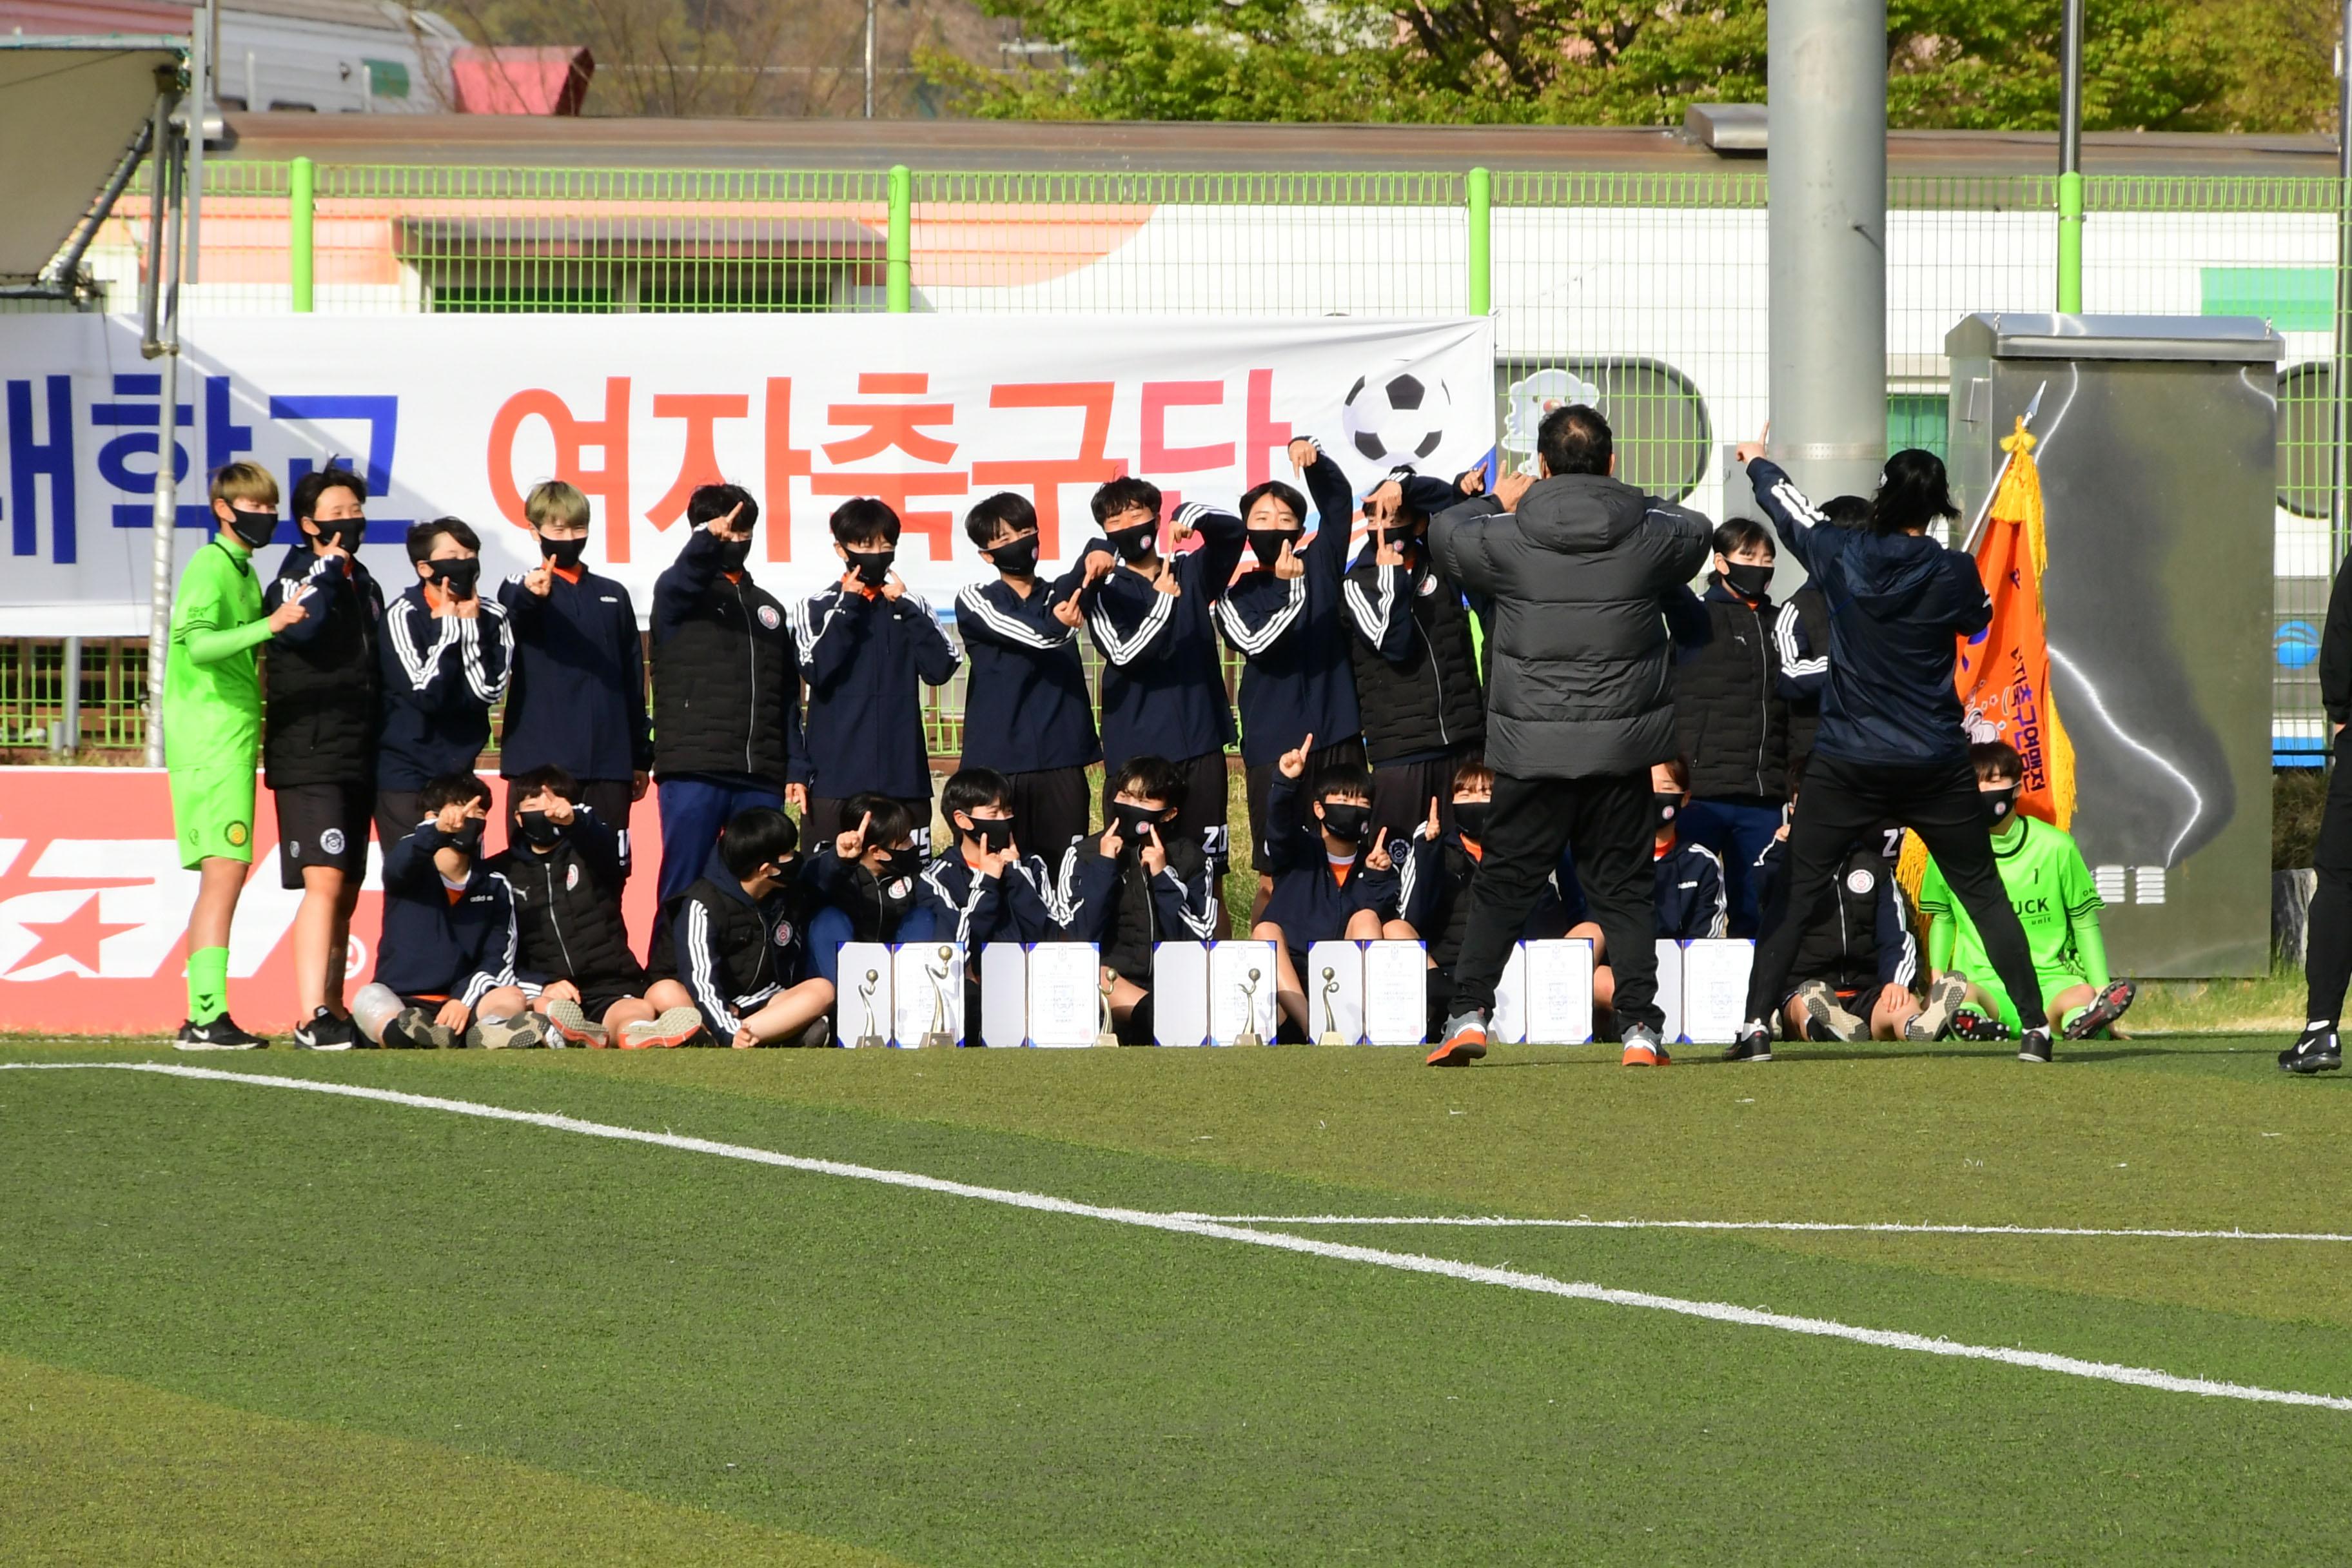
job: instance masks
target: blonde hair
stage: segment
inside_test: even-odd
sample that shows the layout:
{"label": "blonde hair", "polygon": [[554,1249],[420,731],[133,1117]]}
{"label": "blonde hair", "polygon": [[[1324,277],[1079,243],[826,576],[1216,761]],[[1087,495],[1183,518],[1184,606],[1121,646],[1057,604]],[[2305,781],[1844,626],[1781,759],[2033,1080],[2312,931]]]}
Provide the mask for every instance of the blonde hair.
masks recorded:
{"label": "blonde hair", "polygon": [[209,489],[209,499],[215,501],[250,501],[263,503],[274,508],[280,502],[278,482],[267,468],[257,463],[239,461],[227,464],[214,471]]}
{"label": "blonde hair", "polygon": [[583,493],[571,483],[559,479],[549,479],[535,485],[527,497],[525,504],[526,520],[534,530],[550,523],[585,527],[591,521],[589,502]]}

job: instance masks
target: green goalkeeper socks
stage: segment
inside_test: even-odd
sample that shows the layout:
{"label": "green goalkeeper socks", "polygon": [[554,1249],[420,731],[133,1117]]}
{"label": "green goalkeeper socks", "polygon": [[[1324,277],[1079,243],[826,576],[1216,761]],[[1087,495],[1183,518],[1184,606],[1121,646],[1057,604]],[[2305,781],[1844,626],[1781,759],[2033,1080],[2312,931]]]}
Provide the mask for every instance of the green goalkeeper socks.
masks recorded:
{"label": "green goalkeeper socks", "polygon": [[226,947],[210,947],[191,952],[186,966],[190,1021],[202,1026],[225,1016],[227,1011],[226,991],[228,955]]}

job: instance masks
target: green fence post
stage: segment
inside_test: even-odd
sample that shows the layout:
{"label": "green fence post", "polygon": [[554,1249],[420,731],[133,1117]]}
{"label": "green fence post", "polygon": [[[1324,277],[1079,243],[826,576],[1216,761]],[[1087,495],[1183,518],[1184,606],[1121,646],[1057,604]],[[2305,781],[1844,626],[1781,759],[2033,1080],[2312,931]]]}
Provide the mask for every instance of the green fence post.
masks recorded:
{"label": "green fence post", "polygon": [[311,158],[299,155],[292,161],[289,177],[290,261],[291,270],[291,310],[300,314],[313,311],[315,168]]}
{"label": "green fence post", "polygon": [[907,165],[894,165],[888,173],[888,212],[886,253],[887,308],[889,313],[908,313],[911,309],[910,244],[911,176]]}
{"label": "green fence post", "polygon": [[1467,175],[1467,309],[1470,315],[1483,317],[1491,313],[1491,211],[1492,176],[1486,167],[1473,167]]}
{"label": "green fence post", "polygon": [[2084,176],[2078,172],[2067,172],[2059,176],[2058,289],[2057,309],[2060,313],[2071,314],[2082,311],[2082,252],[2084,213]]}

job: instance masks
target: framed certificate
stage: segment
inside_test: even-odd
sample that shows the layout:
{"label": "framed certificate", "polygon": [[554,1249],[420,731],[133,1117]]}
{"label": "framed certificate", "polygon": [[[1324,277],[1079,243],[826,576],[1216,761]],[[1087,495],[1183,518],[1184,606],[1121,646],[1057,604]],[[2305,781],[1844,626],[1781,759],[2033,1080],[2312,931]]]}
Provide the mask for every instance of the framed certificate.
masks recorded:
{"label": "framed certificate", "polygon": [[1160,1047],[1200,1047],[1209,1045],[1209,946],[1205,943],[1162,942],[1154,947],[1152,995],[1155,1041]]}
{"label": "framed certificate", "polygon": [[1381,941],[1363,942],[1363,1033],[1366,1044],[1417,1047],[1424,1042],[1428,1027],[1428,998],[1429,971],[1425,947],[1420,941]]}
{"label": "framed certificate", "polygon": [[1690,1037],[1685,1033],[1683,947],[1679,942],[1662,939],[1656,942],[1657,962],[1656,1004],[1665,1016],[1661,1030],[1661,1041],[1688,1043]]}
{"label": "framed certificate", "polygon": [[1585,939],[1530,941],[1523,944],[1527,1005],[1527,1038],[1530,1043],[1582,1044],[1593,1039],[1593,952],[1591,943]]}
{"label": "framed certificate", "polygon": [[1700,939],[1685,943],[1683,957],[1683,1038],[1696,1043],[1728,1043],[1734,1039],[1745,1016],[1747,992],[1754,954],[1754,942],[1737,939]]}
{"label": "framed certificate", "polygon": [[1018,942],[984,943],[980,955],[981,1044],[991,1048],[1011,1048],[1028,1045],[1027,1015],[1028,957],[1025,948]]}
{"label": "framed certificate", "polygon": [[1027,948],[1027,1044],[1039,1048],[1092,1047],[1104,1029],[1098,949],[1093,942],[1042,942]]}
{"label": "framed certificate", "polygon": [[1521,1043],[1527,1038],[1525,943],[1514,943],[1497,985],[1495,1005],[1488,1026],[1489,1038],[1496,1044]]}

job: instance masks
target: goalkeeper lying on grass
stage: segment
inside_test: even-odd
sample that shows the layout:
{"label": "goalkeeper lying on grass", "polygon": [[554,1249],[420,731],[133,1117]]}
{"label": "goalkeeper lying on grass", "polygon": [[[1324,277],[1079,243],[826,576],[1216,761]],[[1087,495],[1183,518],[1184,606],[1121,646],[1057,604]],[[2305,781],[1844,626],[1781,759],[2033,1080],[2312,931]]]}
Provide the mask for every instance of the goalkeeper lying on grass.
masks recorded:
{"label": "goalkeeper lying on grass", "polygon": [[[2073,837],[2044,821],[2022,816],[2014,808],[2024,771],[2020,754],[2005,742],[1977,743],[1970,749],[2000,874],[2027,936],[2047,1013],[2067,1039],[2083,1039],[2105,1030],[2123,1016],[2136,994],[2129,982],[2111,981],[2097,912],[2104,905]],[[1966,1039],[1992,1040],[2014,1037],[2019,1023],[2017,1009],[2003,990],[1974,925],[1931,858],[1920,889],[1917,904],[1928,920],[1927,959],[1937,980],[1929,994],[1934,999],[1947,984],[1966,986],[1965,1005],[1954,1014],[1953,1031]]]}

